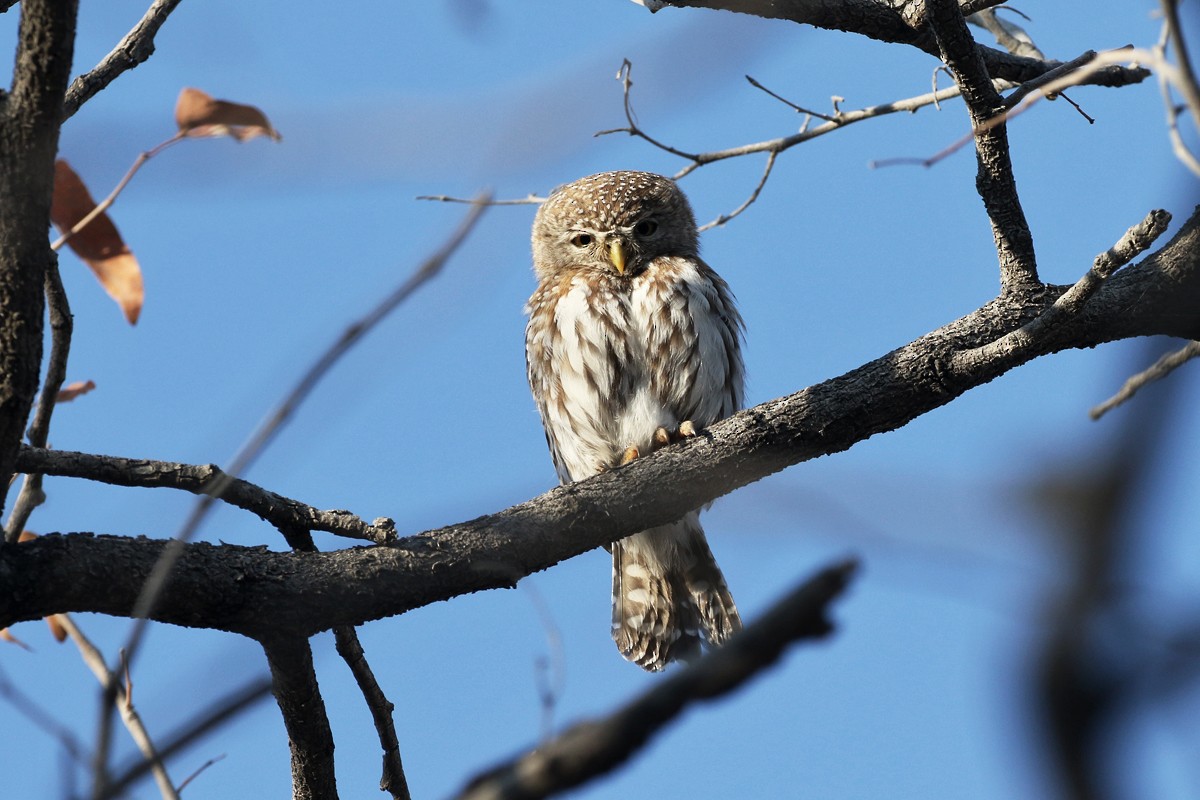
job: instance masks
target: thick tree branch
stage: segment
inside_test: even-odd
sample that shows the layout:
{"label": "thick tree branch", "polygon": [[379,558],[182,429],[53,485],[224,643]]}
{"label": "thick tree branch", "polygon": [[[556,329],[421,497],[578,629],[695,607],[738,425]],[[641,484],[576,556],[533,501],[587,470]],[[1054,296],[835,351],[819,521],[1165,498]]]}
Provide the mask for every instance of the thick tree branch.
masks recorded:
{"label": "thick tree branch", "polygon": [[[27,0],[21,4],[17,54],[10,95],[0,95],[0,240],[4,245],[0,250],[0,487],[7,488],[23,432],[37,388],[41,368],[45,273],[52,255],[47,240],[54,163],[61,122],[61,105],[71,65],[78,0]],[[3,508],[4,495],[0,494],[0,512]]]}
{"label": "thick tree branch", "polygon": [[333,758],[334,743],[322,696],[315,675],[309,642],[303,637],[278,636],[262,641],[271,670],[273,691],[283,716],[289,739],[293,781],[293,800],[334,800],[338,797]]}
{"label": "thick tree branch", "polygon": [[928,0],[929,23],[937,42],[941,58],[953,73],[969,112],[975,134],[978,170],[975,184],[989,216],[999,259],[1002,290],[1010,292],[1033,290],[1040,286],[1032,235],[1018,196],[1005,125],[992,123],[992,118],[1005,113],[1004,101],[997,92],[956,0]]}
{"label": "thick tree branch", "polygon": [[[1051,306],[1068,287],[1048,287],[1044,297],[994,300],[971,314],[840,377],[744,411],[689,440],[590,479],[553,490],[536,499],[476,520],[402,539],[392,545],[323,553],[274,553],[261,549],[195,544],[184,546],[153,618],[176,624],[228,630],[260,638],[272,632],[305,636],[340,625],[357,624],[474,591],[512,586],[519,578],[642,529],[670,521],[733,490],[794,464],[847,449],[870,436],[895,429],[1039,355],[1136,336],[1161,334],[1200,339],[1200,214],[1195,214],[1165,247],[1113,276],[1076,316],[1063,322],[1059,335],[1017,352],[997,352],[960,370],[952,365],[956,353],[980,347],[1033,320]],[[74,535],[42,537],[25,543],[0,547],[0,626],[63,611],[92,611],[114,615],[130,615],[142,585],[167,543],[159,540]]]}
{"label": "thick tree branch", "polygon": [[555,739],[513,761],[475,777],[458,797],[462,800],[532,800],[560,794],[619,767],[693,703],[714,699],[735,690],[778,660],[789,645],[802,640],[824,638],[834,630],[826,615],[830,604],[844,591],[856,567],[854,561],[832,566],[797,587],[721,648],[708,651],[701,659],[672,674],[633,701],[604,718],[577,724]]}
{"label": "thick tree branch", "polygon": [[1058,335],[1064,321],[1078,315],[1089,301],[1112,275],[1147,249],[1166,231],[1172,216],[1164,210],[1154,210],[1142,221],[1128,230],[1114,246],[1096,257],[1091,268],[1069,289],[1061,294],[1045,312],[1021,327],[981,347],[957,353],[952,362],[956,370],[970,371],[974,362],[992,360],[999,354],[1038,347],[1046,338]]}
{"label": "thick tree branch", "polygon": [[[653,11],[669,7],[686,7],[716,9],[768,18],[787,20],[820,28],[858,34],[880,41],[914,46],[932,55],[940,57],[936,42],[924,26],[922,15],[924,4],[921,0],[635,0]],[[980,52],[990,76],[1020,83],[1032,79],[1057,66],[1058,62],[1020,56],[981,45]],[[1091,83],[1106,86],[1120,86],[1141,82],[1149,73],[1141,68],[1111,67],[1097,74]],[[962,14],[967,15],[1000,4],[991,0],[970,0],[960,4]]]}

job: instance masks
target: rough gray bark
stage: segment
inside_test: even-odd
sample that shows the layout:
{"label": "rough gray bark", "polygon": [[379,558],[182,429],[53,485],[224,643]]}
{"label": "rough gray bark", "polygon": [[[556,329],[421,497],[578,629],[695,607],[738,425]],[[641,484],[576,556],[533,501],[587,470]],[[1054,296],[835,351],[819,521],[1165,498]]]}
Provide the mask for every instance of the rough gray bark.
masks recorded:
{"label": "rough gray bark", "polygon": [[[62,101],[71,67],[78,0],[28,0],[22,3],[15,68],[10,95],[0,92],[0,234],[0,486],[7,486],[38,385],[41,364],[45,273],[53,255],[47,239],[54,164],[62,115]],[[0,494],[0,512],[5,498]]]}

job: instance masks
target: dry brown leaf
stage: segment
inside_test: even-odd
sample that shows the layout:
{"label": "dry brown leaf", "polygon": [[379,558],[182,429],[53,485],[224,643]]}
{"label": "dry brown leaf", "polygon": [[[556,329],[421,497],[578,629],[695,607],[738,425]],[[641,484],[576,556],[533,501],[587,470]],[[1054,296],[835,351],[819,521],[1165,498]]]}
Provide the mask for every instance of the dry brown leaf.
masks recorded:
{"label": "dry brown leaf", "polygon": [[85,381],[76,381],[60,389],[56,396],[56,402],[61,403],[68,402],[95,389],[97,385],[91,380]]}
{"label": "dry brown leaf", "polygon": [[205,137],[230,136],[240,142],[260,136],[266,136],[278,142],[283,138],[273,127],[264,113],[256,107],[213,98],[201,90],[189,87],[182,90],[178,99],[175,114],[177,124],[181,133],[191,137]]}
{"label": "dry brown leaf", "polygon": [[58,643],[62,643],[68,637],[68,633],[62,622],[63,615],[59,614],[55,614],[45,618],[48,625],[53,636]]}
{"label": "dry brown leaf", "polygon": [[[125,244],[115,226],[105,212],[101,213],[86,226],[67,240],[67,244],[94,272],[105,290],[117,301],[130,324],[136,324],[143,304],[144,292],[141,271],[136,259]],[[53,223],[65,234],[96,208],[96,204],[83,182],[64,159],[56,162],[51,216]]]}

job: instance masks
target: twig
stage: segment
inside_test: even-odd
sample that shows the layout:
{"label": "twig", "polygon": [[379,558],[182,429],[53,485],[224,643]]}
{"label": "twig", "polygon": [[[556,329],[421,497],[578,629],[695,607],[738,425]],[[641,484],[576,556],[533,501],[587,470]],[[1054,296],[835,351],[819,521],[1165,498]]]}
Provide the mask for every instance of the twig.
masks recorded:
{"label": "twig", "polygon": [[755,202],[769,178],[778,154],[772,150],[768,155],[762,176],[750,195],[741,205],[728,214],[722,214],[715,219],[699,227],[698,231],[702,232],[717,226],[722,226],[727,222],[739,215]]}
{"label": "twig", "polygon": [[697,159],[696,155],[679,150],[663,143],[651,137],[638,127],[631,104],[631,89],[633,85],[631,78],[632,63],[627,59],[623,59],[622,64],[616,76],[622,85],[623,93],[623,106],[628,125],[624,128],[611,129],[599,131],[593,135],[596,137],[623,132],[643,139],[661,150],[692,161]]}
{"label": "twig", "polygon": [[[55,256],[47,265],[45,286],[52,338],[46,376],[34,417],[27,434],[30,445],[41,448],[46,446],[51,418],[59,391],[65,379],[73,329],[73,318]],[[35,507],[44,501],[41,473],[27,473],[6,527],[6,542],[17,541]]]}
{"label": "twig", "polygon": [[504,206],[538,204],[545,202],[546,198],[531,193],[524,198],[493,200],[481,202],[476,198],[461,198],[444,195],[426,195],[416,196],[417,200],[444,202],[492,206]]}
{"label": "twig", "polygon": [[71,117],[81,105],[107,86],[122,73],[146,61],[155,52],[154,37],[168,17],[179,4],[180,0],[155,0],[137,24],[97,66],[87,73],[76,78],[69,87],[64,101],[63,120]]}
{"label": "twig", "polygon": [[[265,676],[258,676],[190,722],[184,725],[180,731],[165,738],[165,743],[159,750],[160,759],[170,759],[201,737],[268,697],[271,692],[271,680]],[[124,793],[128,787],[144,776],[151,766],[146,760],[140,759],[122,771],[110,782],[107,792],[96,800],[109,800]],[[182,791],[184,785],[201,770],[197,771],[180,785],[176,791]]]}
{"label": "twig", "polygon": [[181,782],[176,790],[181,794],[186,786],[190,784],[192,781],[206,770],[226,757],[224,753],[209,759]]}
{"label": "twig", "polygon": [[837,118],[804,108],[784,98],[766,87],[749,75],[745,75],[746,80],[753,86],[798,112],[806,115],[816,117],[831,122],[838,122]]}
{"label": "twig", "polygon": [[349,667],[369,708],[383,752],[383,763],[380,790],[388,793],[396,800],[410,800],[411,796],[403,768],[398,741],[392,716],[394,707],[384,694],[367,662],[355,629],[350,626],[338,626],[334,631],[337,651]]}
{"label": "twig", "polygon": [[88,225],[109,208],[143,165],[152,158],[171,146],[187,138],[186,132],[180,131],[170,138],[162,142],[149,150],[139,154],[130,168],[107,197],[68,231],[62,234],[50,247],[57,252],[72,237]]}
{"label": "twig", "polygon": [[1175,70],[1175,80],[1169,79],[1167,70],[1159,68],[1158,72],[1160,93],[1163,99],[1168,134],[1174,154],[1196,175],[1200,177],[1200,162],[1184,141],[1179,129],[1180,110],[1171,94],[1172,85],[1185,97],[1184,107],[1190,110],[1195,125],[1200,126],[1200,94],[1179,24],[1175,0],[1162,0],[1164,24],[1159,41],[1151,50],[1161,63],[1166,63],[1166,51],[1168,42],[1175,47],[1180,65]]}
{"label": "twig", "polygon": [[1172,216],[1164,210],[1153,210],[1141,222],[1127,230],[1113,247],[1097,256],[1089,270],[1040,315],[1024,325],[987,344],[955,354],[952,360],[952,368],[959,370],[970,370],[979,362],[994,358],[998,354],[1031,349],[1041,344],[1043,339],[1064,322],[1076,316],[1114,273],[1149,248],[1168,227]]}
{"label": "twig", "polygon": [[577,724],[552,741],[519,758],[495,768],[471,780],[458,796],[459,800],[500,800],[505,797],[531,800],[559,794],[618,767],[694,702],[709,700],[731,692],[778,660],[788,645],[799,640],[824,638],[834,629],[826,617],[829,604],[843,592],[857,568],[857,562],[848,561],[828,568],[799,586],[721,648],[716,649],[657,684],[654,688],[605,718]]}
{"label": "twig", "polygon": [[1144,386],[1164,378],[1184,363],[1200,355],[1200,341],[1191,341],[1181,349],[1167,354],[1158,359],[1151,367],[1130,377],[1115,395],[1090,410],[1088,415],[1094,420],[1098,420],[1109,411],[1128,401]]}
{"label": "twig", "polygon": [[[1025,30],[1019,26],[1001,19],[996,15],[996,9],[980,10],[966,19],[970,24],[976,24],[992,33],[998,43],[1011,54],[1033,58],[1045,61],[1045,56],[1036,46]],[[1012,9],[1027,20],[1027,16],[1016,10]]]}
{"label": "twig", "polygon": [[270,491],[241,479],[231,479],[215,465],[197,465],[23,447],[18,456],[17,468],[30,473],[79,478],[122,486],[149,488],[172,488],[200,495],[208,495],[215,484],[223,483],[222,501],[253,513],[282,531],[301,529],[323,531],[350,538],[385,544],[395,539],[394,523],[384,517],[368,523],[347,510],[320,510]]}
{"label": "twig", "polygon": [[[178,800],[178,795],[164,765],[163,761],[132,702],[128,689],[121,686],[116,674],[110,672],[102,654],[81,630],[70,615],[64,613],[59,616],[59,622],[75,644],[85,665],[91,670],[105,690],[106,697],[111,697],[110,703],[115,704],[120,712],[121,718],[153,774],[161,795],[169,800]],[[102,796],[108,785],[107,771],[97,757],[94,763],[96,767],[94,776],[93,797]]]}
{"label": "twig", "polygon": [[[994,115],[946,147],[929,157],[901,157],[878,160],[871,162],[872,169],[900,165],[913,165],[930,167],[962,149],[979,135],[1011,120],[1024,113],[1043,98],[1061,96],[1078,109],[1077,105],[1062,93],[1062,89],[1085,82],[1087,77],[1103,70],[1107,64],[1113,63],[1111,54],[1127,54],[1133,52],[1127,47],[1104,54],[1088,51],[1078,57],[1031,81],[1016,88],[1004,101],[1005,111]],[[1115,62],[1131,60],[1127,57],[1115,57]],[[1080,111],[1085,119],[1092,123],[1094,119]],[[1052,76],[1051,80],[1042,80]]]}
{"label": "twig", "polygon": [[1179,0],[1161,0],[1167,36],[1176,54],[1179,76],[1176,87],[1184,97],[1194,121],[1200,127],[1200,91],[1183,34],[1178,12]]}
{"label": "twig", "polygon": [[825,124],[787,136],[715,151],[693,154],[686,154],[676,149],[663,146],[635,125],[599,133],[627,132],[669,152],[687,158],[693,162],[674,175],[674,179],[679,180],[698,168],[718,161],[765,152],[779,154],[797,145],[862,120],[899,112],[915,112],[923,107],[936,104],[943,100],[959,96],[960,92],[957,86],[905,99],[851,111],[843,111],[838,107],[835,99],[835,115],[829,117],[806,111],[827,120]]}
{"label": "twig", "polygon": [[1004,104],[1008,109],[1012,109],[1031,94],[1090,63],[1096,59],[1097,55],[1096,50],[1088,50],[1071,60],[1066,62],[1036,78],[1017,86],[1004,100]]}

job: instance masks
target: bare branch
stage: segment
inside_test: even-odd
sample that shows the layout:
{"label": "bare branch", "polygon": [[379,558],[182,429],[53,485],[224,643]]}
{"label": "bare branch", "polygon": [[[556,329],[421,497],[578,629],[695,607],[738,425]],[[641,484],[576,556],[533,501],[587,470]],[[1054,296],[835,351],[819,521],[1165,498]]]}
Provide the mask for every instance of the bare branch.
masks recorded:
{"label": "bare branch", "polygon": [[223,485],[222,501],[253,513],[282,531],[307,530],[323,531],[350,538],[382,544],[394,540],[395,530],[390,520],[382,519],[369,524],[351,512],[340,510],[320,510],[277,494],[241,479],[231,479],[215,465],[196,465],[88,454],[70,451],[49,450],[24,447],[18,457],[18,469],[29,473],[87,479],[120,486],[152,488],[172,488],[200,495],[210,495],[213,486]]}
{"label": "bare branch", "polygon": [[1012,54],[1046,61],[1044,54],[1036,46],[1026,31],[1018,25],[999,18],[995,10],[989,9],[972,14],[967,17],[967,22],[978,25],[993,34],[999,44]]}
{"label": "bare branch", "polygon": [[180,0],[155,0],[137,24],[97,66],[87,73],[75,78],[67,92],[63,109],[63,119],[71,118],[81,105],[107,86],[121,74],[148,60],[155,50],[154,37],[168,17],[179,4]]}
{"label": "bare branch", "polygon": [[838,122],[837,118],[804,108],[784,98],[766,87],[748,74],[744,77],[751,85],[783,103],[798,112],[806,115],[816,117],[831,122]]}
{"label": "bare branch", "polygon": [[222,754],[209,759],[182,781],[177,788],[178,793],[182,793],[185,788],[196,778],[206,770],[226,757]]}
{"label": "bare branch", "polygon": [[1012,109],[1024,100],[1027,96],[1064,77],[1075,72],[1096,59],[1097,55],[1096,50],[1088,50],[1070,61],[1063,63],[1051,70],[1036,78],[1024,83],[1017,87],[1005,98],[1004,103],[1007,108]]}
{"label": "bare branch", "polygon": [[979,362],[991,360],[1001,354],[1011,354],[1043,345],[1047,337],[1052,337],[1064,322],[1077,316],[1103,285],[1120,267],[1124,266],[1150,247],[1166,231],[1172,216],[1164,210],[1152,210],[1143,221],[1127,230],[1114,246],[1096,257],[1091,268],[1069,289],[1058,297],[1054,303],[1035,319],[994,341],[980,347],[956,353],[951,364],[954,369],[969,371]]}
{"label": "bare branch", "polygon": [[[44,241],[52,193],[52,179],[61,123],[61,105],[72,60],[78,0],[25,0],[21,5],[17,50],[10,95],[0,95],[0,195],[6,203],[0,222],[0,319],[4,320],[5,330],[0,342],[0,448],[0,486],[8,486],[24,429],[36,394],[41,371],[45,278],[51,254]],[[0,512],[7,496],[0,493]]]}
{"label": "bare branch", "polygon": [[302,637],[281,637],[262,642],[271,670],[272,689],[284,719],[290,745],[294,800],[322,800],[338,798],[333,758],[334,744],[329,723],[313,667],[312,655],[308,640]]}
{"label": "bare branch", "polygon": [[147,151],[140,153],[135,160],[133,164],[111,192],[93,209],[59,237],[51,246],[53,250],[57,251],[73,237],[111,207],[121,193],[144,164],[167,148],[187,138],[186,131],[181,131]]}
{"label": "bare branch", "polygon": [[[938,45],[925,26],[925,20],[919,12],[923,4],[915,2],[882,2],[876,0],[750,0],[642,0],[642,4],[653,11],[669,6],[719,9],[767,18],[781,19],[829,30],[838,30],[865,36],[878,41],[908,45],[939,57]],[[980,45],[979,52],[991,77],[1019,83],[1035,77],[1056,66],[1057,62],[1017,55]],[[1114,67],[1097,76],[1097,83],[1106,86],[1122,86],[1142,81],[1146,76],[1143,70]],[[961,4],[961,14],[968,15],[999,5],[999,0],[970,0]]]}
{"label": "bare branch", "polygon": [[1128,401],[1144,386],[1164,378],[1184,363],[1200,355],[1200,341],[1191,341],[1181,349],[1162,356],[1149,368],[1129,378],[1114,396],[1090,410],[1089,415],[1093,420],[1098,420],[1109,411]]}
{"label": "bare branch", "polygon": [[380,790],[388,793],[396,800],[410,800],[411,796],[403,769],[395,727],[392,717],[394,707],[384,694],[367,662],[355,629],[351,626],[340,626],[334,629],[337,651],[349,667],[369,708],[383,751],[383,764]]}
{"label": "bare branch", "polygon": [[717,226],[722,226],[727,222],[739,215],[758,199],[759,195],[769,178],[778,154],[774,152],[769,152],[762,176],[750,195],[741,205],[728,214],[722,214],[714,220],[699,227],[697,231],[702,232]]}
{"label": "bare branch", "polygon": [[471,780],[458,796],[459,800],[531,800],[558,795],[617,768],[692,704],[715,699],[735,690],[778,660],[788,646],[802,640],[826,638],[834,629],[827,617],[829,605],[844,591],[856,569],[856,562],[850,561],[827,568],[774,604],[766,613],[722,646],[666,678],[641,696],[604,718],[577,724],[552,741],[515,760],[495,768]]}
{"label": "bare branch", "polygon": [[[249,709],[270,695],[272,686],[270,677],[258,676],[208,709],[194,720],[182,726],[180,730],[164,739],[165,743],[159,750],[160,759],[168,760],[208,733]],[[132,784],[143,777],[149,770],[151,765],[145,759],[140,759],[121,771],[110,783],[106,794],[96,800],[110,800],[125,793]],[[182,782],[176,790],[181,792],[184,786],[200,771],[219,758],[211,760]]]}
{"label": "bare branch", "polygon": [[631,104],[631,91],[633,84],[631,78],[632,64],[628,59],[624,59],[616,77],[622,83],[624,112],[628,123],[627,127],[599,131],[593,135],[597,137],[617,133],[625,133],[643,139],[661,150],[691,161],[697,161],[698,155],[688,153],[661,142],[648,135],[638,126]]}
{"label": "bare branch", "polygon": [[1178,11],[1179,0],[1161,0],[1167,34],[1175,53],[1180,77],[1175,86],[1183,96],[1196,125],[1200,127],[1200,91],[1184,37]]}
{"label": "bare branch", "polygon": [[416,196],[417,200],[444,202],[491,206],[534,205],[543,203],[547,198],[536,195],[531,193],[524,198],[492,200],[481,202],[477,199],[455,197],[444,195],[426,195]]}
{"label": "bare branch", "polygon": [[1032,236],[1017,192],[1005,126],[1001,124],[983,127],[993,116],[1004,110],[1003,102],[993,84],[980,52],[973,39],[956,0],[927,0],[927,16],[943,61],[952,70],[970,114],[976,146],[978,168],[976,186],[990,220],[998,255],[1002,292],[1031,291],[1040,285]]}
{"label": "bare branch", "polygon": [[[162,759],[133,704],[131,695],[127,688],[122,688],[118,676],[110,672],[102,654],[67,613],[59,616],[59,622],[75,644],[85,665],[91,670],[100,683],[109,702],[114,703],[120,712],[122,720],[155,777],[161,796],[167,800],[178,800],[178,795],[163,763]],[[102,795],[107,787],[108,779],[107,771],[102,764],[95,774],[97,780],[93,786],[93,796]],[[103,760],[101,755],[108,747],[98,749],[94,763],[98,765]]]}
{"label": "bare branch", "polygon": [[[50,320],[52,340],[46,376],[32,422],[27,434],[30,446],[44,448],[47,442],[50,422],[59,391],[65,379],[73,326],[73,318],[59,271],[56,257],[52,257],[46,267],[45,288]],[[45,500],[42,488],[42,475],[38,473],[26,473],[22,486],[5,529],[6,541],[13,542],[18,540],[33,510]]]}

